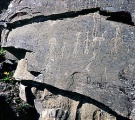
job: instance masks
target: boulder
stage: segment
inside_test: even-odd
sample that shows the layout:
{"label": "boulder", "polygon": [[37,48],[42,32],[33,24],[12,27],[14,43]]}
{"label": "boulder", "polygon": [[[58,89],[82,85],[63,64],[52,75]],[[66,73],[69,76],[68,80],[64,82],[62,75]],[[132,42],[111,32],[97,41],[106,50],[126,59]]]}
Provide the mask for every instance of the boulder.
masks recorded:
{"label": "boulder", "polygon": [[[7,27],[2,32],[2,46],[6,48],[16,49],[16,51],[21,50],[25,52],[24,56],[19,57],[19,61],[14,77],[18,80],[24,80],[33,81],[49,85],[61,90],[68,91],[83,95],[92,99],[106,106],[117,114],[127,118],[132,118],[134,114],[134,97],[135,95],[134,88],[135,56],[134,52],[135,46],[134,9],[133,5],[135,5],[134,0],[126,1],[128,0],[118,1],[113,0],[111,1],[101,1],[83,0],[79,1],[61,0],[56,1],[52,0],[46,1],[42,0],[34,1],[32,0],[27,2],[24,0],[16,1],[18,0],[13,0],[3,18],[0,18],[7,21]],[[40,106],[40,112],[46,120],[46,110],[42,111]],[[125,21],[120,21],[119,17],[128,19]],[[15,56],[16,57],[20,56],[19,53]],[[118,16],[118,20],[114,15]],[[13,50],[11,54],[15,54]],[[52,114],[55,114],[51,109]],[[100,113],[98,110],[96,114]],[[85,118],[81,116],[83,120]]]}

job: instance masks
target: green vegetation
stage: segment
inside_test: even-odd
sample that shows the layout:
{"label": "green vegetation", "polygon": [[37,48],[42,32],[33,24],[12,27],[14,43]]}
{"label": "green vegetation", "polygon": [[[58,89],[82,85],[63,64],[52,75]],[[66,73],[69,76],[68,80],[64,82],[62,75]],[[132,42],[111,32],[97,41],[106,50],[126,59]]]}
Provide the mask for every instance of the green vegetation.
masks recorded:
{"label": "green vegetation", "polygon": [[0,48],[0,56],[4,56],[5,54],[5,50],[2,48]]}
{"label": "green vegetation", "polygon": [[3,81],[8,81],[12,79],[13,77],[13,73],[11,72],[6,72],[2,73],[6,76],[3,78]]}
{"label": "green vegetation", "polygon": [[27,103],[22,103],[18,105],[16,109],[19,111],[20,110],[24,110],[26,112],[27,112],[26,109],[32,108],[32,106]]}
{"label": "green vegetation", "polygon": [[[4,81],[8,81],[12,79],[13,77],[13,72],[12,72],[8,70],[4,70],[6,71],[1,71],[2,73],[2,80]],[[0,46],[0,63],[4,63],[3,62],[5,59],[5,55],[6,51],[2,48]]]}

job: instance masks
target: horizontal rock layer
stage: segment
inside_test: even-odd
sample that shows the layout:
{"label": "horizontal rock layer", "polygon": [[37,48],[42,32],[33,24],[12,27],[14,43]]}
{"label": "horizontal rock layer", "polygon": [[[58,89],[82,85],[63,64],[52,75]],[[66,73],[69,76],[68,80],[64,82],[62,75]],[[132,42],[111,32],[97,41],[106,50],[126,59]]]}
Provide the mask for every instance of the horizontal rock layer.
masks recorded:
{"label": "horizontal rock layer", "polygon": [[132,21],[135,22],[135,10],[134,12],[135,1],[133,0],[108,0],[110,1],[104,0],[73,0],[75,1],[69,0],[32,0],[29,1],[25,0],[13,0],[9,6],[7,12],[2,16],[4,17],[0,18],[8,21],[16,16],[15,13],[18,16],[29,14],[30,16],[28,17],[32,16],[39,15],[37,14],[48,16],[46,15],[50,15],[64,13],[72,11],[80,11],[86,9],[98,8],[102,11],[104,11],[113,13],[117,13],[122,12],[129,13],[129,16],[131,16]]}

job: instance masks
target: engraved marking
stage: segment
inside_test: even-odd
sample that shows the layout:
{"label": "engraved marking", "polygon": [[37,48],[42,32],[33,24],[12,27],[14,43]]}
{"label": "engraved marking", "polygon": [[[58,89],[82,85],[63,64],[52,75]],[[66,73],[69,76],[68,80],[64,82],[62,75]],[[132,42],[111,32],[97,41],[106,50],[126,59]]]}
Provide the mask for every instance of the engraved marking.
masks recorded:
{"label": "engraved marking", "polygon": [[77,11],[77,1],[75,1],[74,4],[74,11]]}
{"label": "engraved marking", "polygon": [[111,51],[111,55],[113,52],[116,54],[118,53],[118,46],[123,43],[123,41],[120,36],[121,35],[121,31],[119,27],[116,26],[116,29],[115,38],[112,38],[111,41],[113,42],[114,40],[114,46]]}
{"label": "engraved marking", "polygon": [[96,37],[97,29],[97,22],[96,18],[98,18],[97,15],[97,13],[94,13],[93,18],[94,23],[93,21],[94,25],[92,32],[92,39],[93,37],[92,43],[92,47],[94,47],[95,43],[94,41]]}
{"label": "engraved marking", "polygon": [[92,63],[96,58],[97,53],[96,53],[94,49],[93,55],[90,59],[90,61],[86,67],[85,69],[87,72],[91,72],[89,70],[90,66]]}
{"label": "engraved marking", "polygon": [[108,79],[107,74],[107,69],[105,65],[104,71],[104,75],[106,80]]}
{"label": "engraved marking", "polygon": [[104,37],[103,37],[106,31],[103,33],[102,32],[102,37],[97,37],[96,32],[97,34],[97,20],[95,19],[100,19],[100,15],[98,13],[94,13],[93,17],[94,25],[92,32],[92,37],[93,39],[91,45],[92,43],[92,47],[94,47],[97,41],[98,43],[99,41],[99,46],[101,46],[101,42],[104,41]]}
{"label": "engraved marking", "polygon": [[[74,55],[78,54],[77,53],[79,42],[79,40],[81,32],[79,32],[76,34],[77,40],[75,44],[74,42],[74,46],[73,55]],[[76,56],[74,56],[74,57],[75,57]]]}
{"label": "engraved marking", "polygon": [[34,26],[32,27],[36,29],[34,30],[36,30],[38,34],[37,34],[40,40],[42,40],[41,36],[42,36],[38,29],[37,30],[36,24],[31,24]]}
{"label": "engraved marking", "polygon": [[116,28],[116,37],[114,45],[115,52],[117,53],[117,47],[118,39],[120,39],[120,28],[118,28],[120,27]]}
{"label": "engraved marking", "polygon": [[87,37],[85,41],[86,45],[84,52],[84,54],[88,54],[89,52],[89,42],[90,42],[88,37],[89,31],[87,33],[86,31]]}
{"label": "engraved marking", "polygon": [[53,38],[49,40],[49,46],[50,44],[49,53],[47,57],[48,57],[48,62],[46,66],[46,73],[50,73],[51,71],[51,66],[52,64],[55,60],[55,56],[54,55],[56,43],[56,38]]}
{"label": "engraved marking", "polygon": [[128,55],[130,51],[130,50],[128,47],[127,52]]}
{"label": "engraved marking", "polygon": [[122,1],[120,8],[120,12],[122,9],[122,7],[124,3],[124,1]]}
{"label": "engraved marking", "polygon": [[106,31],[105,30],[102,34],[102,37],[100,38],[102,38],[99,42],[100,47],[101,45],[101,44],[105,39],[104,38],[104,34],[108,32]]}
{"label": "engraved marking", "polygon": [[[101,45],[101,41],[105,40],[104,39],[103,36],[105,32],[102,34],[102,37],[96,37],[97,29],[97,20],[95,20],[100,18],[100,15],[98,13],[94,13],[93,18],[94,24],[92,32],[92,37],[93,39],[91,44],[93,48],[98,40],[99,44],[100,45]],[[84,54],[89,54],[89,45],[90,41],[88,36],[89,34],[89,30],[87,33],[86,31],[87,37],[85,41],[86,45],[84,52]],[[94,49],[95,49],[95,48],[94,47]]]}
{"label": "engraved marking", "polygon": [[101,46],[101,42],[105,40],[101,37],[96,37],[94,38],[92,43],[95,43],[91,45],[95,45],[97,41],[98,43],[99,41],[99,46]]}
{"label": "engraved marking", "polygon": [[49,40],[50,47],[49,50],[50,55],[50,59],[54,58],[54,54],[56,43],[56,38],[53,38]]}
{"label": "engraved marking", "polygon": [[61,49],[61,61],[63,59],[64,53],[66,50],[66,46],[65,48],[66,44],[66,41],[65,43],[64,41],[63,46]]}
{"label": "engraved marking", "polygon": [[93,0],[93,4],[95,2],[94,8],[98,7],[97,6],[97,0]]}
{"label": "engraved marking", "polygon": [[104,76],[106,81],[108,80],[107,71],[107,67],[105,65],[105,67],[102,74],[101,75],[101,83],[103,79],[103,75]]}
{"label": "engraved marking", "polygon": [[94,25],[92,32],[92,37],[94,38],[96,35],[96,30],[97,32],[96,27],[96,17],[95,19],[96,14],[94,12],[93,19],[94,23],[93,21]]}

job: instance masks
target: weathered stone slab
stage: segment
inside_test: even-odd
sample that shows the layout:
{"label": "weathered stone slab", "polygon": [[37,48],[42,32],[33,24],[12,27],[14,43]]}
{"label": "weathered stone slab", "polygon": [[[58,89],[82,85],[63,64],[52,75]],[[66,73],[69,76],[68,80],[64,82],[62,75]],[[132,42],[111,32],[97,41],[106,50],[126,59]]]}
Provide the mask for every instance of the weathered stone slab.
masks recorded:
{"label": "weathered stone slab", "polygon": [[[30,78],[26,77],[26,70],[25,68],[25,72],[19,71],[19,65],[15,74],[16,79],[33,80],[51,85],[61,89],[79,93],[92,98],[105,105],[109,107],[118,114],[128,118],[133,108],[132,100],[134,99],[134,90],[135,56],[134,52],[135,46],[135,36],[134,38],[135,31],[134,27],[129,26],[114,22],[110,22],[106,20],[97,13],[93,14],[85,15],[74,18],[69,19],[52,21],[50,20],[48,21],[30,24],[12,29],[7,38],[6,41],[3,41],[3,47],[12,47],[24,49],[31,52],[27,52],[25,57],[25,61],[27,65],[27,68]],[[19,75],[17,77],[16,73]],[[32,73],[39,73],[35,74]]]}
{"label": "weathered stone slab", "polygon": [[29,13],[30,16],[34,16],[38,14],[41,14],[46,16],[49,15],[64,13],[74,11],[80,11],[85,9],[100,8],[100,10],[110,12],[119,12],[123,11],[127,13],[130,13],[132,17],[133,22],[135,22],[135,10],[134,5],[135,7],[135,1],[133,0],[73,0],[75,1],[71,0],[29,0],[31,1],[25,0],[13,0],[10,5],[7,11],[2,18],[8,21],[11,18],[9,17],[13,17],[15,13],[19,13],[18,16],[23,15],[24,15],[27,13]]}
{"label": "weathered stone slab", "polygon": [[[117,118],[113,115],[108,114],[106,111],[102,110],[96,106],[90,103],[85,103],[86,101],[88,102],[84,96],[84,98],[80,98],[80,96],[73,95],[69,94],[68,98],[66,95],[66,97],[62,95],[61,97],[60,92],[56,91],[55,92],[59,93],[56,95],[52,93],[45,88],[41,90],[38,90],[38,88],[32,87],[33,91],[32,89],[33,92],[32,92],[35,98],[34,102],[37,109],[38,113],[40,113],[40,117],[39,120],[51,120],[55,119],[66,120],[80,120],[78,119],[85,120],[116,120]],[[77,98],[78,100],[74,99]],[[54,91],[53,89],[52,91]]]}

